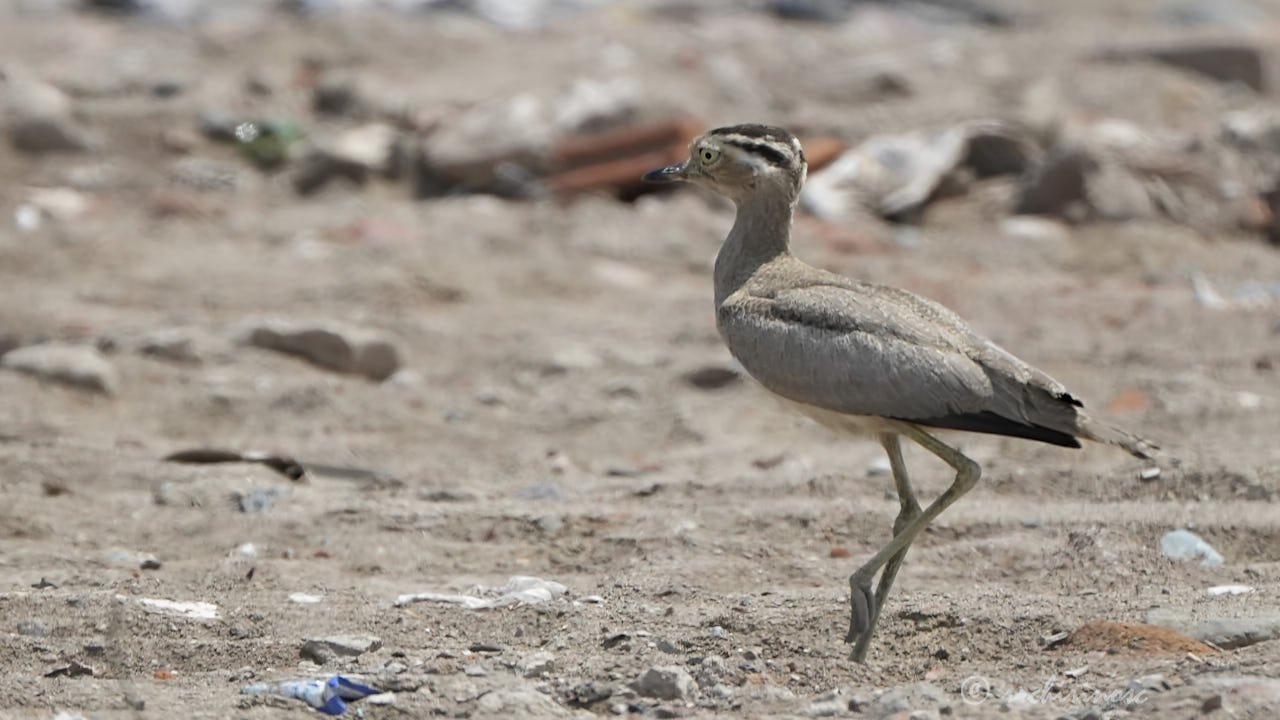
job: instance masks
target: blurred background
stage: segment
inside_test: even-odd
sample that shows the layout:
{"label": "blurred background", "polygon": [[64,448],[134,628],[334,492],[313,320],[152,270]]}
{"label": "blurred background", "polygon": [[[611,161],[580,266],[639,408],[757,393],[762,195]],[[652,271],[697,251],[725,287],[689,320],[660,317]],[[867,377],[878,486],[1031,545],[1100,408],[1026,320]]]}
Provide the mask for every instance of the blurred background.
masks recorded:
{"label": "blurred background", "polygon": [[[911,682],[929,670],[945,690],[967,674],[1013,672],[1035,687],[1050,665],[1035,638],[1097,618],[1141,622],[1153,607],[1181,632],[1213,614],[1252,616],[1248,598],[1206,609],[1201,585],[1230,581],[1277,589],[1280,329],[1280,3],[1263,0],[1016,2],[1012,0],[324,0],[283,2],[0,0],[0,528],[11,613],[55,627],[54,637],[11,633],[0,696],[21,709],[27,680],[125,627],[98,675],[133,680],[155,707],[237,708],[236,668],[293,667],[300,638],[316,632],[378,632],[386,647],[347,669],[424,678],[401,704],[412,712],[483,713],[459,682],[511,689],[529,676],[465,673],[449,658],[484,640],[520,652],[552,648],[560,662],[525,713],[611,712],[632,673],[722,655],[730,668],[681,697],[712,712],[802,712],[814,695],[840,685],[857,692]],[[906,614],[889,617],[871,670],[841,664],[846,574],[885,539],[895,510],[878,444],[840,438],[781,410],[744,377],[715,334],[710,268],[734,208],[694,187],[655,193],[638,176],[686,155],[689,139],[711,127],[747,122],[783,125],[802,138],[811,167],[792,238],[798,256],[833,271],[914,290],[950,306],[1000,344],[1060,379],[1099,415],[1164,444],[1176,457],[1152,475],[1106,447],[1076,452],[988,436],[960,440],[986,468],[983,485],[910,558],[899,582]],[[510,573],[550,577],[604,604],[562,604],[573,630],[523,614],[467,615],[451,607],[388,611],[389,598],[416,589],[500,585]],[[179,632],[141,612],[103,625],[112,595],[146,594],[219,603],[235,633],[204,626]],[[1159,537],[1192,526],[1226,558],[1226,570],[1174,564],[1160,553]],[[267,450],[310,471],[305,485],[256,464],[172,464],[161,458],[234,459],[211,451]],[[27,591],[47,578],[59,593],[89,598],[57,620]],[[67,707],[127,708],[67,681],[50,696]],[[909,458],[926,496],[947,486],[947,473],[921,453]],[[1275,673],[1276,642],[1236,655],[1241,672]],[[625,630],[686,642],[672,653],[640,640],[601,649],[600,638]],[[1169,671],[1160,659],[1107,657],[1123,677]],[[1011,641],[996,597],[1035,609]],[[328,598],[306,613],[283,598],[294,590]],[[969,620],[924,622],[940,602]],[[189,680],[180,693],[151,673],[157,666]]]}

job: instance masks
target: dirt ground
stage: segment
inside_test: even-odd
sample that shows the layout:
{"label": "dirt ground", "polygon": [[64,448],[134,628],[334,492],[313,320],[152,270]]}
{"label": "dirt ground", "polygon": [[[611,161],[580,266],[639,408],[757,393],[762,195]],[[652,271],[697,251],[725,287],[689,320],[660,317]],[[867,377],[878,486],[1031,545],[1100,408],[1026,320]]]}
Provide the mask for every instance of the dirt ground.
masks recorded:
{"label": "dirt ground", "polygon": [[[1158,479],[1139,480],[1143,464],[1108,446],[1071,450],[985,436],[952,436],[985,470],[983,482],[914,545],[865,666],[846,661],[848,574],[886,540],[897,506],[875,440],[842,438],[786,411],[749,380],[703,390],[684,379],[691,370],[732,363],[713,326],[710,265],[733,209],[692,190],[627,203],[602,196],[516,201],[475,194],[412,202],[403,183],[341,184],[298,198],[284,174],[261,175],[224,146],[198,138],[189,153],[241,169],[234,189],[199,194],[194,211],[158,216],[156,202],[179,158],[159,138],[172,127],[194,134],[196,112],[212,107],[296,117],[323,130],[293,78],[308,57],[374,77],[418,107],[449,107],[524,92],[549,99],[577,79],[625,75],[639,86],[646,116],[686,110],[714,125],[763,120],[856,140],[870,132],[1012,113],[1026,90],[1047,78],[1060,83],[1070,112],[1213,136],[1224,110],[1273,102],[1162,66],[1090,61],[1106,43],[1175,40],[1209,32],[1163,21],[1158,3],[1092,3],[1036,9],[1009,29],[915,23],[881,11],[843,25],[781,23],[764,14],[653,15],[614,8],[515,33],[468,18],[427,19],[378,14],[261,22],[227,17],[192,28],[79,13],[26,14],[0,9],[0,59],[70,89],[104,144],[94,153],[31,156],[0,146],[0,335],[99,344],[120,373],[119,391],[108,397],[0,370],[0,718],[269,718],[311,713],[300,701],[241,695],[243,685],[339,672],[395,692],[391,704],[356,703],[365,717],[567,717],[638,713],[658,717],[1280,717],[1280,640],[1206,654],[1129,637],[1044,649],[1041,638],[1099,620],[1141,624],[1153,611],[1186,620],[1276,615],[1280,593],[1280,417],[1276,384],[1280,339],[1277,307],[1206,308],[1191,291],[1194,272],[1222,290],[1280,280],[1280,251],[1249,234],[1207,234],[1166,222],[1088,223],[1032,238],[1007,232],[988,201],[1006,190],[997,182],[931,205],[921,226],[887,232],[799,217],[794,250],[819,266],[923,293],[953,308],[1002,345],[1055,376],[1102,415],[1167,447]],[[403,350],[405,369],[381,384],[235,342],[245,324],[262,317],[341,322],[383,330]],[[314,476],[298,484],[258,465],[177,465],[162,456],[199,446],[278,451],[314,463],[379,469],[379,477]],[[392,604],[400,594],[499,586],[517,574],[563,583],[568,594],[540,604],[480,612],[444,603]],[[75,171],[102,173],[84,215],[20,233],[11,220],[30,187],[61,187]],[[887,59],[913,78],[910,96],[868,103],[839,91],[857,61]],[[1226,556],[1221,568],[1166,560],[1158,539],[1174,528],[1192,528]],[[298,654],[306,637],[373,634],[381,647],[318,667]],[[628,686],[650,667],[680,666],[699,682],[676,699],[641,697]],[[149,333],[177,328],[194,336],[199,363],[157,359],[136,350]],[[912,447],[906,457],[922,494],[939,493],[951,480],[944,465]],[[146,610],[140,598],[216,604],[218,617],[204,621]],[[235,497],[275,492],[269,509],[242,513]],[[136,88],[174,80],[184,91],[164,100]],[[1250,37],[1280,38],[1264,5]],[[1209,586],[1247,584],[1252,594],[1209,598]],[[1048,685],[1054,693],[1021,703],[1007,696]],[[75,660],[93,675],[46,677]],[[1130,692],[1129,701],[1091,702],[1093,693]],[[535,653],[550,653],[551,666],[529,671]],[[273,91],[247,92],[248,76]]]}

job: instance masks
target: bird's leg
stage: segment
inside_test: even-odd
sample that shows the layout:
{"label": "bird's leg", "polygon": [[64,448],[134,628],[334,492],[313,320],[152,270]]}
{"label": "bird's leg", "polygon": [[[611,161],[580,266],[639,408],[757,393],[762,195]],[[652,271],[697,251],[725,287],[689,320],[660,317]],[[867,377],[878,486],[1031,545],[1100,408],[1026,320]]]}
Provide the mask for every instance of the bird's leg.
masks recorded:
{"label": "bird's leg", "polygon": [[[850,576],[851,595],[854,599],[850,631],[845,642],[859,641],[849,659],[861,662],[865,656],[866,648],[872,628],[872,618],[878,602],[882,603],[884,598],[867,598],[871,581],[877,571],[886,566],[894,557],[905,553],[916,536],[941,513],[972,488],[980,478],[981,467],[962,453],[910,423],[894,423],[898,433],[906,436],[944,461],[957,472],[953,483],[918,515],[897,532],[891,541],[879,551],[865,564]],[[860,617],[860,604],[868,611]]]}
{"label": "bird's leg", "polygon": [[[880,576],[874,595],[870,595],[869,583],[860,588],[863,592],[858,597],[867,607],[867,618],[861,623],[857,617],[860,608],[854,607],[855,618],[851,623],[850,636],[855,635],[854,626],[861,624],[862,628],[856,633],[857,641],[852,656],[855,661],[860,662],[864,660],[882,608],[909,548],[904,547],[889,558]],[[893,536],[900,534],[923,513],[910,483],[902,453],[899,437],[896,433],[880,434],[880,441],[888,456],[900,504],[900,511],[893,525]]]}

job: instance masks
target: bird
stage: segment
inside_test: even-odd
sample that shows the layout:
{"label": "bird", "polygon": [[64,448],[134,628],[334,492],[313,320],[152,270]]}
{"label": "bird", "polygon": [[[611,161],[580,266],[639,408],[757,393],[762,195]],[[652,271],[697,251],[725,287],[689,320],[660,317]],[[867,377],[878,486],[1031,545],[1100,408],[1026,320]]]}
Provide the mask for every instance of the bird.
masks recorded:
{"label": "bird", "polygon": [[[790,252],[791,227],[808,166],[798,137],[781,127],[752,123],[713,128],[691,141],[687,159],[647,172],[642,179],[650,183],[693,183],[725,197],[736,205],[736,217],[717,255],[713,271],[716,326],[729,351],[751,377],[786,404],[834,431],[876,437],[887,454],[900,506],[892,528],[893,538],[850,576],[850,625],[844,641],[854,645],[849,659],[863,664],[885,601],[912,542],[931,522],[979,482],[981,465],[938,437],[937,431],[964,431],[1022,438],[1070,448],[1081,448],[1081,439],[1115,445],[1142,459],[1151,459],[1159,448],[1150,441],[1092,418],[1062,384],[990,341],[944,305],[903,289],[851,279],[804,263]],[[912,441],[950,466],[956,475],[950,486],[923,508],[910,482],[902,451],[902,438]]]}

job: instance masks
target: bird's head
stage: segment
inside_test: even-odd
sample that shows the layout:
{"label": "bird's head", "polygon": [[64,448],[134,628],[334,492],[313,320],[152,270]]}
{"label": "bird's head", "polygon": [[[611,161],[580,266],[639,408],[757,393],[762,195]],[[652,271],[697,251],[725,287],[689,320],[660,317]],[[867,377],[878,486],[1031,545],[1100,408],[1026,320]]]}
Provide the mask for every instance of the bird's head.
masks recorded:
{"label": "bird's head", "polygon": [[690,158],[644,174],[643,180],[651,183],[690,182],[704,186],[736,202],[741,202],[762,193],[782,194],[793,204],[797,198],[806,176],[807,166],[800,143],[793,134],[782,128],[757,124],[744,124],[714,129],[694,139],[690,145]]}

